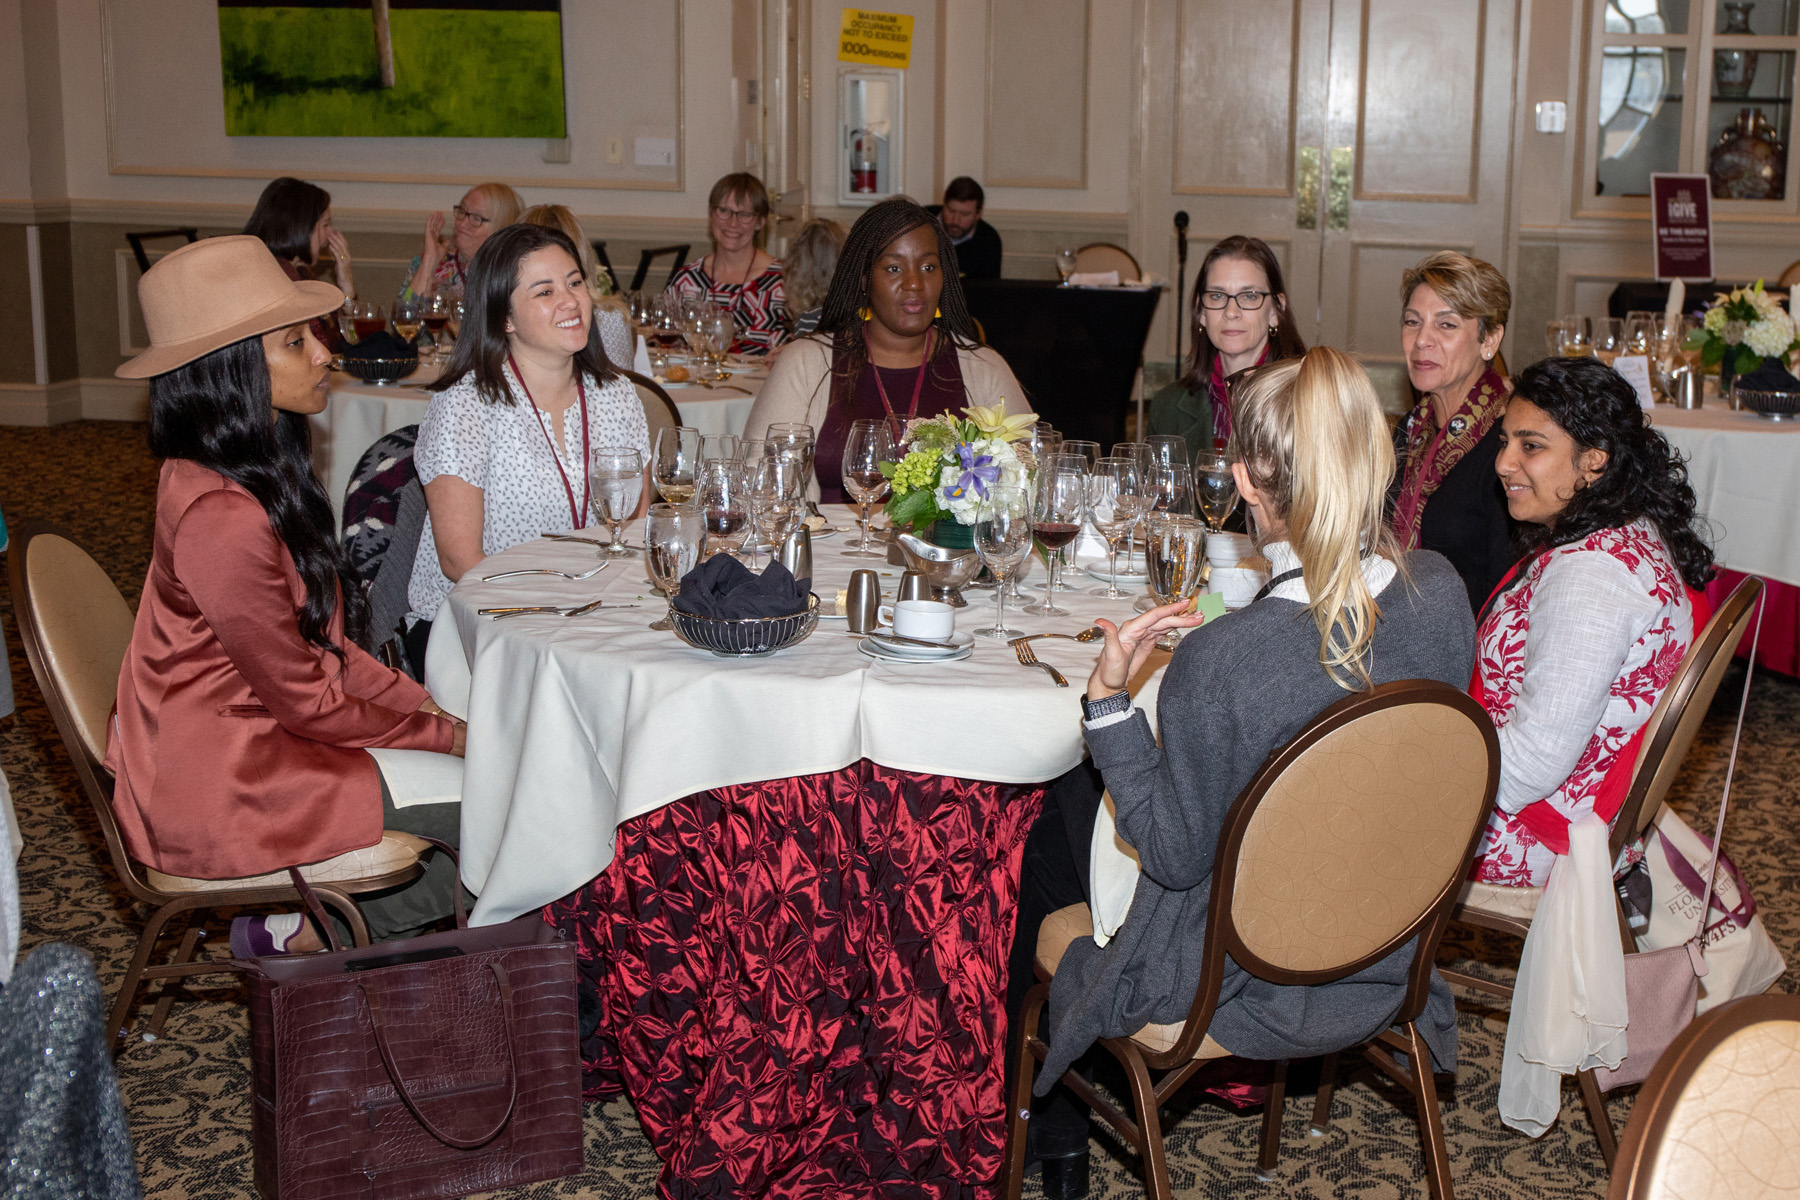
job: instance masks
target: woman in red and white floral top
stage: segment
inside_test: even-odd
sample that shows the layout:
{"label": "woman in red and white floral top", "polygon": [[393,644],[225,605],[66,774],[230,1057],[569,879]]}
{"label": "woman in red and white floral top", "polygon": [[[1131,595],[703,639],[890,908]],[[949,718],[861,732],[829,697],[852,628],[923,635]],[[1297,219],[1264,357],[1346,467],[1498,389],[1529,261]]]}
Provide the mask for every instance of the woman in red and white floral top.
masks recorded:
{"label": "woman in red and white floral top", "polygon": [[738,172],[718,179],[709,196],[709,218],[713,252],[686,266],[671,280],[670,290],[681,296],[699,292],[716,305],[731,312],[737,327],[731,352],[742,355],[766,355],[787,339],[789,327],[781,263],[762,249],[771,206],[766,187],[753,175]]}
{"label": "woman in red and white floral top", "polygon": [[1682,461],[1650,426],[1629,383],[1597,360],[1555,358],[1530,367],[1518,377],[1502,423],[1502,445],[1495,464],[1511,516],[1523,524],[1524,555],[1488,601],[1479,619],[1473,691],[1497,726],[1502,758],[1497,804],[1477,854],[1475,878],[1502,886],[1543,886],[1556,856],[1568,852],[1568,824],[1592,812],[1610,824],[1628,791],[1647,720],[1707,615],[1701,590],[1712,574],[1712,553],[1695,529],[1695,501]]}

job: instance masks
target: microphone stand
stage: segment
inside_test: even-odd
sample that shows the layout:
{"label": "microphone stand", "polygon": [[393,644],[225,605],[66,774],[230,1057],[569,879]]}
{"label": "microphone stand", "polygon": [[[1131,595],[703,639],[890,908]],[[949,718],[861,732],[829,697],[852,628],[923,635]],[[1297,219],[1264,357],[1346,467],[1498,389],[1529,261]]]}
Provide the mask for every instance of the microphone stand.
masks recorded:
{"label": "microphone stand", "polygon": [[1188,315],[1181,307],[1187,303],[1185,295],[1185,267],[1188,255],[1188,237],[1189,215],[1184,209],[1175,213],[1174,222],[1177,238],[1178,272],[1177,297],[1177,325],[1176,362],[1178,372],[1182,361],[1182,340]]}

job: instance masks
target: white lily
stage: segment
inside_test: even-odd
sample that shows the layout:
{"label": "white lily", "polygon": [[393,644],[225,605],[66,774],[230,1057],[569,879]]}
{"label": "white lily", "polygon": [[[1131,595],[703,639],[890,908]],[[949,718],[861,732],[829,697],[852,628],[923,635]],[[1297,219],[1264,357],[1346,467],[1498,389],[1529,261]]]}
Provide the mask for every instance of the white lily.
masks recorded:
{"label": "white lily", "polygon": [[1037,414],[1029,412],[1006,416],[1004,397],[999,404],[992,406],[973,406],[962,410],[981,432],[1006,442],[1015,441],[1038,420]]}

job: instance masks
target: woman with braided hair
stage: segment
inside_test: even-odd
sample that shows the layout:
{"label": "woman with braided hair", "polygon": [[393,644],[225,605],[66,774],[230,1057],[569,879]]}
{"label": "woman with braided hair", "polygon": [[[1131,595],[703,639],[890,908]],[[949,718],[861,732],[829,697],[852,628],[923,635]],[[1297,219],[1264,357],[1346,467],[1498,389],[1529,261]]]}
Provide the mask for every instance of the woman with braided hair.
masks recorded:
{"label": "woman with braided hair", "polygon": [[803,422],[817,433],[816,471],[820,501],[845,503],[840,464],[851,425],[856,419],[889,419],[900,429],[907,420],[958,412],[967,407],[1000,405],[1013,412],[1028,410],[1022,387],[999,354],[976,343],[949,237],[927,211],[910,199],[898,196],[871,207],[855,222],[842,249],[816,332],[785,347],[749,414],[745,435],[759,438],[772,423]]}

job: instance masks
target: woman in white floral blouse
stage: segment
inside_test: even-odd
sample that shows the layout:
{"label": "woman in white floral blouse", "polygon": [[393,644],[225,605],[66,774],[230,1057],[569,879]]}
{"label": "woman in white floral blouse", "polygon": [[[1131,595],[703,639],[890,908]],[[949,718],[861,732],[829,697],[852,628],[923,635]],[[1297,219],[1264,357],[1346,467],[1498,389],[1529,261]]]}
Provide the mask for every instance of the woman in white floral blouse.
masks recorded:
{"label": "woman in white floral blouse", "polygon": [[1660,433],[1651,428],[1630,385],[1598,360],[1554,358],[1520,374],[1504,416],[1496,468],[1511,516],[1523,524],[1523,556],[1486,605],[1479,619],[1474,691],[1498,729],[1502,758],[1497,805],[1478,851],[1475,878],[1502,886],[1543,886],[1557,855],[1567,853],[1569,823],[1592,813],[1611,824],[1628,791],[1647,720],[1707,615],[1701,590],[1712,574],[1712,552],[1695,529],[1695,501],[1683,464]]}

